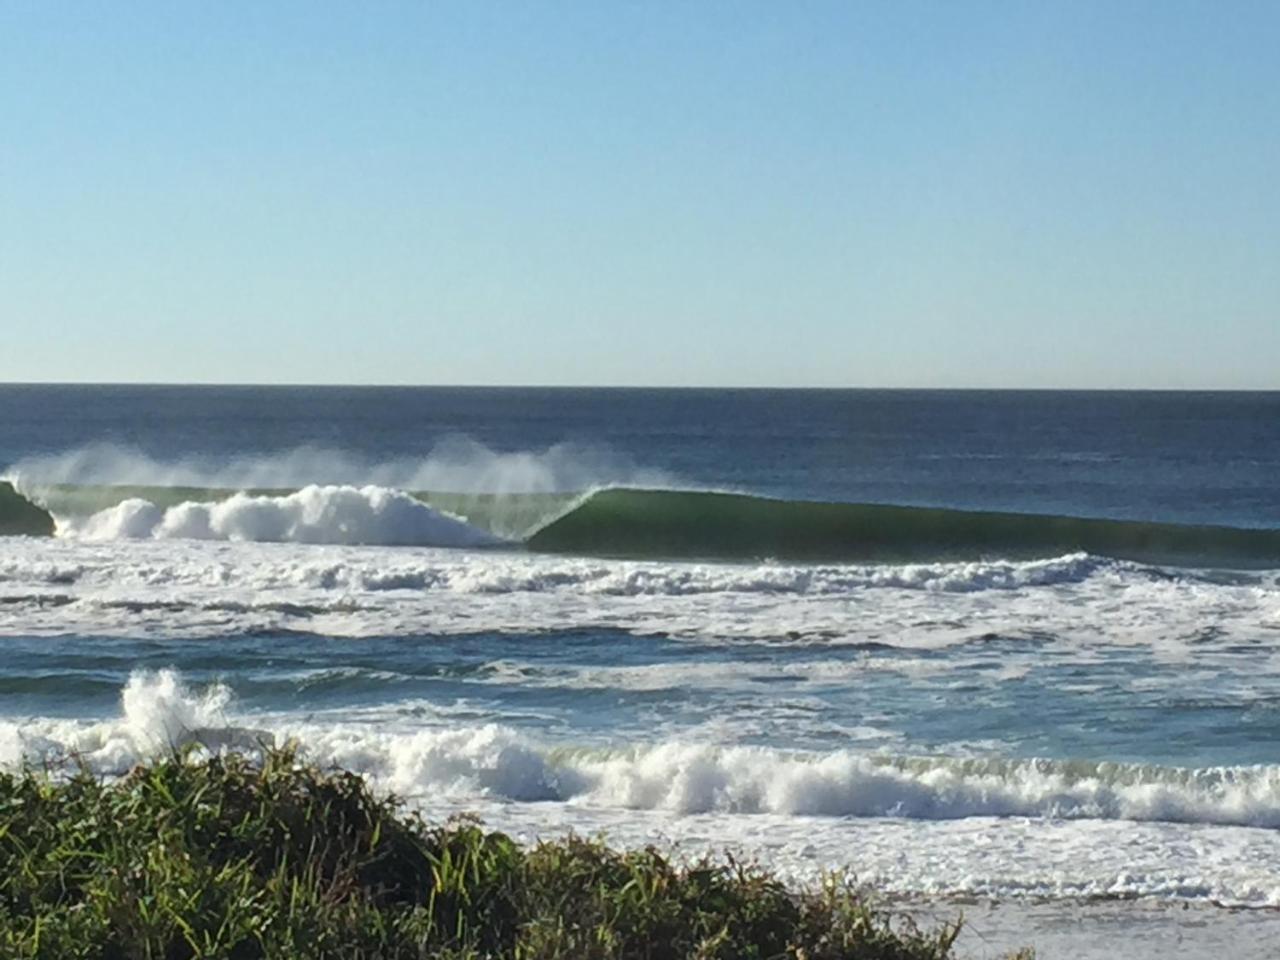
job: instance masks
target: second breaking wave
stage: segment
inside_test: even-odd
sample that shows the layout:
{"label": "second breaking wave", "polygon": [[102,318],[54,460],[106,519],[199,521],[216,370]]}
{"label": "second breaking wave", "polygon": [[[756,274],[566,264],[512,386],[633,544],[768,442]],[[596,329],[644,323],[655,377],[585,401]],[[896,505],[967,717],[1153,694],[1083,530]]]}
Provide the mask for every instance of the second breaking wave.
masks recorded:
{"label": "second breaking wave", "polygon": [[72,756],[101,775],[120,775],[142,760],[188,745],[244,749],[293,740],[317,758],[363,773],[379,785],[403,796],[459,795],[513,801],[587,802],[605,807],[662,810],[680,814],[723,813],[832,817],[883,817],[942,820],[979,816],[1119,820],[1280,827],[1280,766],[1185,768],[1118,762],[868,754],[845,750],[817,754],[754,746],[728,746],[673,740],[617,749],[551,747],[501,724],[384,733],[361,725],[302,724],[237,714],[231,690],[220,684],[195,693],[172,670],[134,673],[122,692],[122,716],[96,725],[54,719],[0,727],[0,766]]}

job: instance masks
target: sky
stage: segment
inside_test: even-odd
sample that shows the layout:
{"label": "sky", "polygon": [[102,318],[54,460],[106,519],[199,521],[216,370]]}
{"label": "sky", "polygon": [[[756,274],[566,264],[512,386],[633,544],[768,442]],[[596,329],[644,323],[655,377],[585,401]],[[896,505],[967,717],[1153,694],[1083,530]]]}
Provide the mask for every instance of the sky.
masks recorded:
{"label": "sky", "polygon": [[1280,388],[1280,2],[747,2],[662,2],[176,3],[0,0],[0,381],[985,387]]}

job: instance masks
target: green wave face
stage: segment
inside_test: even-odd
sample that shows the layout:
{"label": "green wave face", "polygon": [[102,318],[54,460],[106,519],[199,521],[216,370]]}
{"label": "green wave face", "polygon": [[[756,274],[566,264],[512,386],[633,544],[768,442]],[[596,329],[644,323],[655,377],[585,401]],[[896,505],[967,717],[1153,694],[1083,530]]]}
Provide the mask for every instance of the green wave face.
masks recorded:
{"label": "green wave face", "polygon": [[736,494],[617,489],[598,492],[574,509],[534,533],[526,542],[530,549],[547,552],[630,557],[701,558],[739,560],[767,558],[803,561],[905,562],[931,560],[971,560],[986,557],[1026,559],[1082,552],[1113,558],[1174,565],[1263,567],[1280,566],[1280,531],[899,506],[783,501]]}
{"label": "green wave face", "polygon": [[54,533],[55,523],[51,514],[20,495],[10,482],[0,480],[0,535],[50,536]]}
{"label": "green wave face", "polygon": [[[414,492],[415,498],[532,551],[627,558],[749,560],[768,558],[804,562],[907,562],[993,558],[1032,559],[1077,552],[1148,563],[1189,566],[1280,567],[1280,529],[1250,529],[902,506],[788,501],[737,494],[687,491],[608,489],[583,497],[573,494],[485,494]],[[53,535],[56,516],[85,516],[137,497],[161,506],[224,500],[239,492],[233,489],[147,486],[46,486],[25,498],[9,483],[0,481],[0,535]],[[293,489],[257,489],[242,492],[264,496],[287,496]]]}

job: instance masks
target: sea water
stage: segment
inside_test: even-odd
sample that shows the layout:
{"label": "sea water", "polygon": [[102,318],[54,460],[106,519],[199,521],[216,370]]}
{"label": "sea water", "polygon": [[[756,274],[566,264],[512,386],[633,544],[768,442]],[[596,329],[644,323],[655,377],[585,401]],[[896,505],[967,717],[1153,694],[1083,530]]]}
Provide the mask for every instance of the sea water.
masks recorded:
{"label": "sea water", "polygon": [[315,760],[349,767],[438,817],[469,810],[522,838],[601,830],[617,844],[660,843],[692,856],[732,848],[803,884],[840,868],[924,916],[970,915],[964,947],[975,955],[1038,940],[1044,956],[1164,955],[1228,949],[1232,956],[1269,956],[1280,921],[1280,394],[0,386],[0,529],[19,506],[47,519],[53,535],[0,537],[0,765],[76,755],[106,776],[183,742],[221,749],[295,740]]}

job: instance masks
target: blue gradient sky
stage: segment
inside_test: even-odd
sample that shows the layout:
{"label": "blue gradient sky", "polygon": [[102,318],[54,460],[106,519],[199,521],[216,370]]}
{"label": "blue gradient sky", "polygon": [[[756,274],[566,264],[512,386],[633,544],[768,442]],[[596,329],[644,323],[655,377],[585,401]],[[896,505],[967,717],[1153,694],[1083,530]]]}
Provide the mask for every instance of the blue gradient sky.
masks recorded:
{"label": "blue gradient sky", "polygon": [[878,3],[53,3],[0,3],[0,380],[900,386],[1280,387],[1280,3]]}

